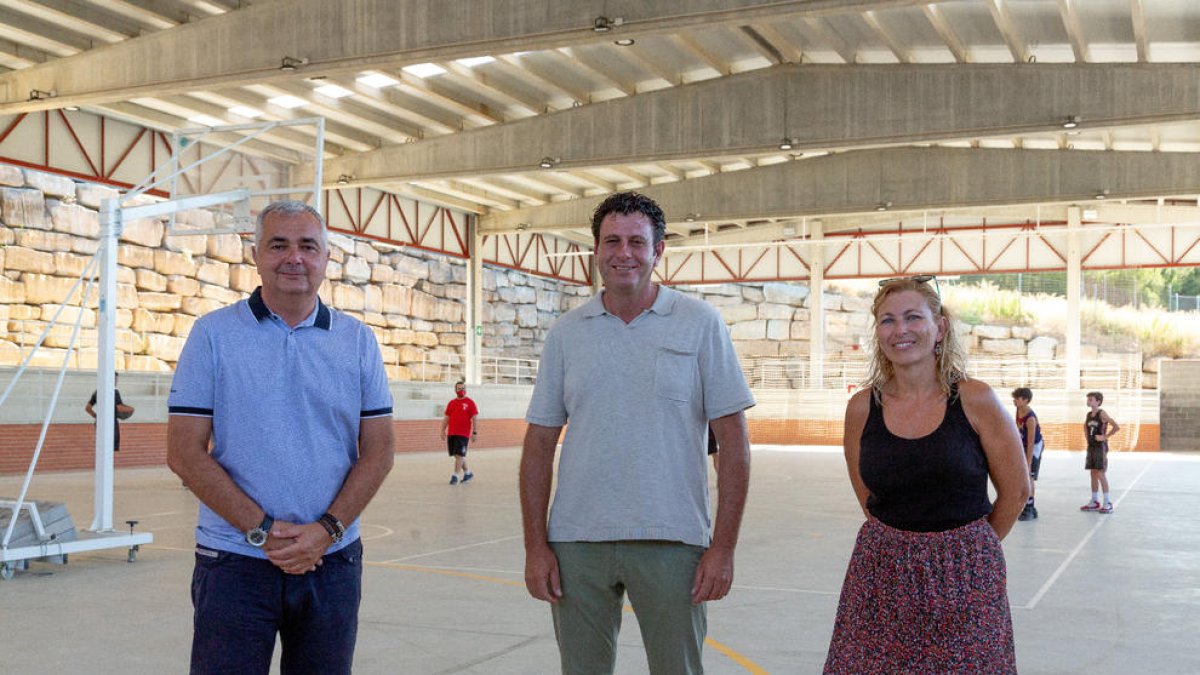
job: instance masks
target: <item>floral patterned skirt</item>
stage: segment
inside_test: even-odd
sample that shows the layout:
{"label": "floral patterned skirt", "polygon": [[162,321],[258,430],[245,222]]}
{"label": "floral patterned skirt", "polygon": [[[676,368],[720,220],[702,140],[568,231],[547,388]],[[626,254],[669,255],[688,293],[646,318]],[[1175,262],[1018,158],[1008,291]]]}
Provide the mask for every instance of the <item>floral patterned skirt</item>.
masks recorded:
{"label": "floral patterned skirt", "polygon": [[1014,644],[1010,608],[1006,591],[1006,567],[999,539],[985,518],[946,532],[910,532],[889,527],[872,517],[861,527],[844,582],[824,672],[828,674],[915,673],[1016,673]]}

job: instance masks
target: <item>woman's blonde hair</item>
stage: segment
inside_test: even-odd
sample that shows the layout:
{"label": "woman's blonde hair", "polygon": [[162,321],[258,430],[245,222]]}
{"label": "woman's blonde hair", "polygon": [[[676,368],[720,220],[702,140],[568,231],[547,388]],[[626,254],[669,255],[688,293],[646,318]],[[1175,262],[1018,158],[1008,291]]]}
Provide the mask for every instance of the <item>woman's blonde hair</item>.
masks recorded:
{"label": "woman's blonde hair", "polygon": [[[942,302],[937,288],[929,281],[908,277],[886,282],[881,286],[874,299],[871,310],[873,322],[877,323],[879,310],[885,299],[894,292],[915,291],[924,298],[935,319],[940,317],[946,319],[947,327],[943,340],[934,347],[936,361],[936,376],[943,392],[949,397],[952,393],[954,384],[966,378],[966,352],[958,336],[952,316]],[[867,377],[862,386],[872,388],[878,397],[882,387],[894,377],[893,365],[877,344],[876,329],[870,332],[869,345],[872,356],[868,366]]]}

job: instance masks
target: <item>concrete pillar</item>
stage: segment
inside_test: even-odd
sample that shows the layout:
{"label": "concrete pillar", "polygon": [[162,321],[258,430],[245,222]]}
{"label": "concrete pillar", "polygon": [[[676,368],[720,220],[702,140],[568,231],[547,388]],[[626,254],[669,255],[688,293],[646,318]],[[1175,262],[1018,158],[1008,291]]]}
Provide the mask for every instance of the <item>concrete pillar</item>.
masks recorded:
{"label": "concrete pillar", "polygon": [[1069,391],[1077,390],[1080,386],[1081,328],[1082,253],[1081,210],[1076,206],[1072,206],[1067,209],[1067,290],[1068,312],[1066,326],[1066,363],[1064,388]]}
{"label": "concrete pillar", "polygon": [[809,254],[810,304],[810,388],[823,388],[824,361],[826,356],[824,339],[825,331],[825,323],[823,293],[824,285],[824,267],[823,224],[818,220],[810,221],[810,241],[814,243],[808,248]]}
{"label": "concrete pillar", "polygon": [[473,386],[481,382],[481,343],[483,327],[482,322],[482,298],[483,294],[482,273],[482,237],[478,229],[478,216],[471,216],[468,220],[468,233],[470,245],[467,263],[466,284],[465,341],[464,348],[465,370],[464,375],[466,383]]}

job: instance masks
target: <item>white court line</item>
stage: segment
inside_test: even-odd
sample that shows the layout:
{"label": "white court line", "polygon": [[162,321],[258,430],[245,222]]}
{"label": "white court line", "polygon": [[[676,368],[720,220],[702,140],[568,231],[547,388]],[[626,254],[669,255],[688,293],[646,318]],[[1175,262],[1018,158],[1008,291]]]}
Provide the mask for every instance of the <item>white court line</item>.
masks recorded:
{"label": "white court line", "polygon": [[732,590],[762,591],[767,592],[780,592],[811,595],[832,596],[839,596],[841,591],[816,590],[796,588],[753,586],[748,585],[732,584]]}
{"label": "white court line", "polygon": [[[1100,519],[1089,531],[1054,572],[1033,597],[1023,608],[1030,610],[1034,609],[1041,600],[1097,531],[1110,519],[1109,515],[1099,514]],[[1115,508],[1132,490],[1138,482],[1150,468],[1149,463],[1143,469],[1120,495],[1114,503]]]}
{"label": "white court line", "polygon": [[415,559],[464,550],[476,547],[489,545],[522,538],[524,535],[515,535],[506,537],[450,548],[388,560],[382,562],[387,563],[398,563]]}

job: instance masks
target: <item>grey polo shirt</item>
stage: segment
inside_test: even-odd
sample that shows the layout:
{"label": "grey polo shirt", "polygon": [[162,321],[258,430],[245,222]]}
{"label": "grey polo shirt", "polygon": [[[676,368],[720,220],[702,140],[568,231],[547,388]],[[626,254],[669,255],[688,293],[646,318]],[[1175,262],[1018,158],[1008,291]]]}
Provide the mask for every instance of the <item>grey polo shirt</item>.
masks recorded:
{"label": "grey polo shirt", "polygon": [[549,541],[671,540],[707,547],[711,538],[706,436],[707,421],[738,412],[755,405],[723,321],[712,306],[667,287],[660,287],[654,305],[628,324],[605,310],[600,295],[559,318],[548,333],[526,422],[548,427],[567,425],[559,463],[557,485],[549,519]]}
{"label": "grey polo shirt", "polygon": [[[359,420],[392,415],[392,400],[378,345],[369,327],[319,302],[311,315],[293,329],[268,309],[257,289],[249,299],[207,314],[194,324],[179,360],[168,400],[170,414],[212,417],[212,455],[243,491],[275,519],[298,523],[314,522],[329,508],[358,456]],[[202,503],[196,533],[197,543],[210,548],[263,558],[262,550],[247,544],[243,534]],[[330,547],[332,552],[358,539],[358,520],[349,525],[341,543]]]}

